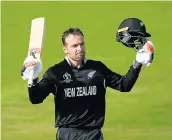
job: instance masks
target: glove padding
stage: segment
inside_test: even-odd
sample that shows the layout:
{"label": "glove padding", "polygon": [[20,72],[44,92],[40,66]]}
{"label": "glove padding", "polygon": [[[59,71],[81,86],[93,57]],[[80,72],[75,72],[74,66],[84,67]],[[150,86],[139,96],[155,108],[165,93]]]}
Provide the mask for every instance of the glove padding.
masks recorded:
{"label": "glove padding", "polygon": [[41,59],[37,59],[32,56],[28,56],[25,60],[23,66],[21,70],[21,75],[24,81],[25,80],[34,79],[38,78],[38,74],[42,71],[42,64]]}
{"label": "glove padding", "polygon": [[151,41],[147,41],[143,47],[142,49],[138,50],[137,54],[136,55],[136,61],[141,64],[148,66],[153,62],[154,56],[154,46],[152,42]]}

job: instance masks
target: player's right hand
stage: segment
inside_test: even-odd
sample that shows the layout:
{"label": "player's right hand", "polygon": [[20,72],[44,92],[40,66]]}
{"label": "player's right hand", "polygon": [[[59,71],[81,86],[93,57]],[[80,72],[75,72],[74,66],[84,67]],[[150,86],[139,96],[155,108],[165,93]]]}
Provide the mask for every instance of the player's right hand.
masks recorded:
{"label": "player's right hand", "polygon": [[23,67],[22,67],[21,71],[21,75],[24,81],[25,80],[26,80],[38,78],[38,74],[42,71],[42,63],[40,59],[37,59],[32,56],[28,56],[24,61]]}

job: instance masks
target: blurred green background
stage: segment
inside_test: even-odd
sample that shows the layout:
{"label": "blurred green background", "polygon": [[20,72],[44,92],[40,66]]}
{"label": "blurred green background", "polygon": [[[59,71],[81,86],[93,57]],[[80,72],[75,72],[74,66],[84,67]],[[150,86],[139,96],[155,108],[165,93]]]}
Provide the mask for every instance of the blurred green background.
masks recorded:
{"label": "blurred green background", "polygon": [[42,58],[43,64],[43,70],[40,76],[44,73],[47,68],[59,62],[63,59],[64,55],[62,48],[61,37],[63,31],[70,27],[79,27],[84,32],[86,41],[87,57],[93,59],[102,61],[110,68],[114,71],[121,74],[125,74],[135,58],[135,52],[123,46],[115,41],[115,35],[120,22],[126,18],[131,17],[135,17],[139,18],[146,24],[148,32],[152,34],[151,40],[155,43],[155,58],[153,64],[149,67],[144,67],[136,84],[130,93],[123,93],[110,89],[107,90],[107,107],[105,124],[103,130],[105,140],[172,140],[172,83],[171,79],[172,67],[172,33],[172,2],[56,2],[19,2],[1,2],[1,40],[2,46],[1,50],[2,66],[2,121],[2,140],[54,140],[56,131],[54,127],[54,107],[53,96],[51,95],[45,100],[43,104],[33,105],[29,102],[27,90],[27,82],[22,80],[20,73],[20,69],[27,54],[30,31],[31,19],[44,16],[46,19],[46,31]]}

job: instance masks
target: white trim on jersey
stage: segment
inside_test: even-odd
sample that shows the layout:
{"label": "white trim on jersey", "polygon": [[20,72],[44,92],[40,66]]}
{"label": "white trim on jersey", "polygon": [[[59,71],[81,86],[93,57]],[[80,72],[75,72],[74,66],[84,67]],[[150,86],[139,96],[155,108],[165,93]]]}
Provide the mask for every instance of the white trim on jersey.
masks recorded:
{"label": "white trim on jersey", "polygon": [[[69,56],[65,56],[65,58],[69,65],[71,66],[71,63],[68,57]],[[88,59],[85,57],[84,58],[84,65],[86,63]],[[78,68],[82,67],[80,66],[79,64]]]}

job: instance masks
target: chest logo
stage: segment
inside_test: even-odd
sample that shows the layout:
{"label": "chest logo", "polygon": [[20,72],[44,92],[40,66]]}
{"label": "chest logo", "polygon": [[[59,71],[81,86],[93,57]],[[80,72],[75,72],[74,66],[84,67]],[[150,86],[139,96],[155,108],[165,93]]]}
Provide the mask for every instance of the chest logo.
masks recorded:
{"label": "chest logo", "polygon": [[95,71],[89,72],[88,75],[88,79],[91,78],[93,78],[93,76],[96,72],[96,69]]}
{"label": "chest logo", "polygon": [[71,80],[71,75],[70,74],[66,72],[63,76],[64,80],[63,82],[69,83],[73,80]]}

